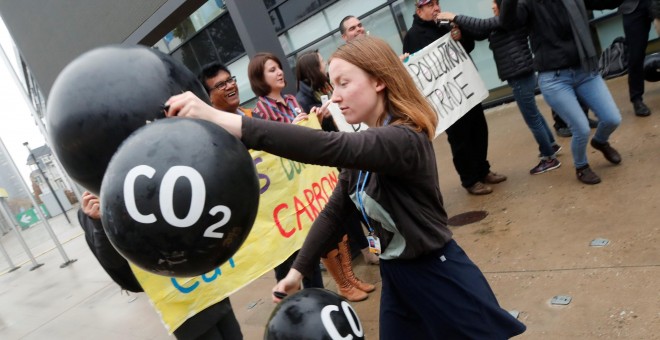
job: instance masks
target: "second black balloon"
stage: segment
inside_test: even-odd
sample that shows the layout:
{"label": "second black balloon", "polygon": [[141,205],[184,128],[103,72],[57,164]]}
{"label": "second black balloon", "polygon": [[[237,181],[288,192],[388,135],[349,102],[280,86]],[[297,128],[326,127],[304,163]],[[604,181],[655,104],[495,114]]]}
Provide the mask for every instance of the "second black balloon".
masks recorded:
{"label": "second black balloon", "polygon": [[231,257],[247,238],[256,216],[259,198],[259,186],[255,167],[249,152],[239,140],[218,126],[203,120],[184,118],[168,118],[150,124],[134,132],[120,147],[110,162],[103,181],[100,195],[103,227],[111,242],[120,253],[131,262],[146,270],[159,275],[183,277],[197,276],[213,270]]}
{"label": "second black balloon", "polygon": [[164,117],[163,104],[173,95],[191,91],[208,103],[208,95],[193,73],[181,63],[168,55],[144,46],[130,45],[111,45],[94,49],[79,56],[66,66],[57,77],[49,94],[46,119],[53,149],[71,178],[93,193],[98,194],[106,167],[117,148],[130,134],[150,121]]}

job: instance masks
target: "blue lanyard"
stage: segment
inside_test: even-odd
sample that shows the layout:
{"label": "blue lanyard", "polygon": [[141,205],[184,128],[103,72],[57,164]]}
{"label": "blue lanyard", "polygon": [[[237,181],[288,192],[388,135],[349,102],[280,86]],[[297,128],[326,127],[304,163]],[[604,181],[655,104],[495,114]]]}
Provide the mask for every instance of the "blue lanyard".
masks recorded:
{"label": "blue lanyard", "polygon": [[360,188],[360,183],[362,176],[363,171],[359,171],[358,179],[356,185],[356,193],[359,206],[364,219],[366,221],[369,232],[373,234],[373,229],[369,223],[369,219],[366,213],[363,202],[362,197],[364,194],[364,189],[369,177],[370,173],[371,172],[367,171],[365,177],[363,182],[362,180],[362,185]]}
{"label": "blue lanyard", "polygon": [[[358,179],[356,185],[356,194],[359,206],[364,219],[366,222],[369,231],[372,235],[374,231],[369,222],[369,219],[366,213],[362,197],[365,193],[364,189],[368,180],[371,171],[366,171],[364,179],[360,187],[360,183],[362,178],[363,171],[361,169],[359,172]],[[393,117],[389,113],[383,123],[383,126],[387,126]]]}
{"label": "blue lanyard", "polygon": [[[265,99],[266,104],[270,107],[273,111],[282,116],[285,116],[289,121],[293,121],[295,117],[295,115],[291,115],[284,111],[280,110],[276,107],[272,105],[268,99]],[[292,113],[292,114],[296,112],[295,108],[289,100],[288,102],[285,98],[285,101]]]}

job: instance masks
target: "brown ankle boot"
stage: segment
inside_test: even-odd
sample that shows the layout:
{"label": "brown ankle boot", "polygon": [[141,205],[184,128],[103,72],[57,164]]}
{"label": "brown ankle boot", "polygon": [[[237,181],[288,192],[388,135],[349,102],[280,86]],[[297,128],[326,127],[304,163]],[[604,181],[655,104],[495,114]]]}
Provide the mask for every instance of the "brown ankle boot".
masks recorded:
{"label": "brown ankle boot", "polygon": [[320,258],[329,273],[331,274],[337,285],[338,294],[352,302],[361,301],[367,299],[368,295],[367,293],[355,287],[349,282],[344,274],[339,258],[339,251],[335,249],[326,254],[327,258]]}
{"label": "brown ankle boot", "polygon": [[338,245],[339,255],[340,262],[345,276],[350,283],[352,285],[365,292],[369,293],[375,291],[375,286],[372,284],[366,283],[357,278],[354,273],[352,267],[352,260],[350,251],[348,243],[348,239],[345,234],[342,240]]}

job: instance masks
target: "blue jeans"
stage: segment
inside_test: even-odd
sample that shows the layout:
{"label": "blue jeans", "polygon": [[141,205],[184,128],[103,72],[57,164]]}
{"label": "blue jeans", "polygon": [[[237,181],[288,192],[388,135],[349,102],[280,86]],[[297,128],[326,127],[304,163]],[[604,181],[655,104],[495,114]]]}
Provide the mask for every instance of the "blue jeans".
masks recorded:
{"label": "blue jeans", "polygon": [[578,102],[578,98],[592,110],[600,122],[592,139],[600,143],[607,143],[610,136],[621,123],[621,115],[602,77],[596,72],[586,72],[581,67],[577,67],[539,73],[539,86],[545,100],[567,124],[573,135],[571,146],[575,168],[581,168],[588,165],[586,149],[590,131],[588,121]]}
{"label": "blue jeans", "polygon": [[526,123],[539,146],[539,150],[543,158],[548,158],[553,156],[555,152],[552,146],[555,142],[554,137],[545,120],[539,110],[536,104],[535,97],[536,77],[533,72],[529,74],[506,80],[513,90],[513,96]]}

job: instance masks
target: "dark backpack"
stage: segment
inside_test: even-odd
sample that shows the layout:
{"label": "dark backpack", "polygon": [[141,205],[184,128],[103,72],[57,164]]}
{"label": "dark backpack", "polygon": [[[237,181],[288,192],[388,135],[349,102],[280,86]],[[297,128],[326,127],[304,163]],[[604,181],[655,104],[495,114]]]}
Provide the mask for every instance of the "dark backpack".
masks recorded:
{"label": "dark backpack", "polygon": [[143,289],[133,273],[127,260],[122,257],[117,250],[113,247],[104,231],[100,220],[95,220],[88,216],[80,209],[78,212],[78,218],[81,226],[84,231],[85,237],[90,249],[106,272],[122,289],[133,292],[143,292]]}
{"label": "dark backpack", "polygon": [[610,46],[603,50],[598,63],[599,72],[604,79],[610,79],[624,75],[628,72],[628,53],[626,41],[624,37],[617,37]]}

